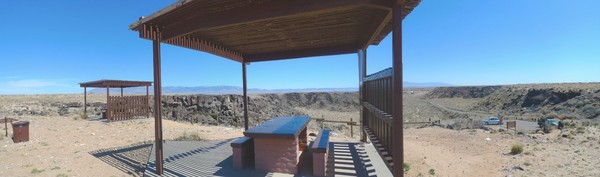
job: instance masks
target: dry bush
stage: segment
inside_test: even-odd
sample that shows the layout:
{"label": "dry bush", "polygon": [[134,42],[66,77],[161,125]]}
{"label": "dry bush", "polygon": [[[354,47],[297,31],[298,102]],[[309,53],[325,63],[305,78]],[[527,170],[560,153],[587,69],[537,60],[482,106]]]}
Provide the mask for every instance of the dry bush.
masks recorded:
{"label": "dry bush", "polygon": [[519,154],[523,152],[523,144],[519,143],[514,143],[511,147],[511,152],[509,152],[513,155]]}
{"label": "dry bush", "polygon": [[483,122],[477,120],[465,119],[455,119],[453,124],[447,128],[458,130],[465,129],[482,129],[485,127]]}
{"label": "dry bush", "polygon": [[183,135],[178,137],[173,140],[178,141],[202,141],[206,140],[206,138],[202,136],[197,133],[190,133],[184,132]]}
{"label": "dry bush", "polygon": [[88,119],[88,115],[83,111],[82,111],[78,114],[80,115],[78,115],[73,118],[76,120],[81,119],[86,120]]}

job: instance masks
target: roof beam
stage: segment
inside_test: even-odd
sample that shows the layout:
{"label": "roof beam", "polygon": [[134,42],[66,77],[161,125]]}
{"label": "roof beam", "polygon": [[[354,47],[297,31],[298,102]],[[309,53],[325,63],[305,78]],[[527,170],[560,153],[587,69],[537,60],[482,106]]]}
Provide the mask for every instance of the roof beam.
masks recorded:
{"label": "roof beam", "polygon": [[364,49],[365,49],[376,39],[387,24],[389,20],[390,20],[392,16],[392,12],[391,9],[390,9],[382,20],[378,23],[377,23],[370,28],[366,34],[371,34],[371,36],[368,36],[362,44],[361,48]]}
{"label": "roof beam", "polygon": [[239,62],[243,61],[242,55],[236,52],[225,47],[214,44],[208,41],[192,37],[180,37],[164,41],[164,43],[170,44],[196,50],[203,51],[215,55],[229,59]]}
{"label": "roof beam", "polygon": [[167,40],[189,34],[199,30],[234,25],[238,24],[287,16],[324,10],[332,10],[332,8],[349,8],[362,5],[374,7],[390,8],[392,4],[390,1],[386,0],[309,0],[287,0],[283,1],[280,0],[267,3],[252,5],[247,7],[239,8],[212,14],[194,16],[183,19],[173,24],[165,26],[163,30],[163,40]]}
{"label": "roof beam", "polygon": [[357,53],[357,48],[353,45],[349,46],[340,46],[323,48],[309,49],[305,49],[292,51],[288,51],[271,53],[264,54],[244,55],[244,62],[255,62],[268,61],[288,59],[296,58],[311,57],[331,55],[347,54],[352,53]]}
{"label": "roof beam", "polygon": [[[163,42],[169,44],[195,50],[202,51],[215,55],[230,59],[235,61],[242,62],[242,55],[238,52],[234,51],[222,46],[213,43],[206,40],[200,39],[196,37],[186,36],[174,38],[168,40],[164,40]],[[145,39],[154,40],[156,37],[155,33],[163,34],[160,27],[144,24],[142,24],[139,30],[140,37]]]}
{"label": "roof beam", "polygon": [[193,1],[191,0],[178,0],[178,1],[154,13],[146,17],[143,16],[139,18],[139,20],[129,25],[129,29],[132,30],[138,30],[136,29],[140,27],[140,25],[144,24],[148,21],[152,20],[157,17],[165,14],[173,10],[191,2]]}

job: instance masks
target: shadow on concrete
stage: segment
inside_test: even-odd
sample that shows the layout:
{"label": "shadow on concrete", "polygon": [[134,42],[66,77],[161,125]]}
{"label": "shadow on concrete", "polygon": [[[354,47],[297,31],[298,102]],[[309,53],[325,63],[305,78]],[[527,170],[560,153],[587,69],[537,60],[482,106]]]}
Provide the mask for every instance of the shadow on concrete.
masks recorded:
{"label": "shadow on concrete", "polygon": [[342,175],[347,176],[370,176],[378,176],[365,149],[360,143],[346,142],[330,142],[329,147],[328,165],[327,176],[338,176]]}
{"label": "shadow on concrete", "polygon": [[152,147],[152,144],[146,143],[139,143],[131,145],[122,147],[104,149],[97,150],[95,151],[89,152],[89,154],[118,169],[132,176],[141,176],[145,170],[145,166],[147,162],[150,155],[150,151]]}

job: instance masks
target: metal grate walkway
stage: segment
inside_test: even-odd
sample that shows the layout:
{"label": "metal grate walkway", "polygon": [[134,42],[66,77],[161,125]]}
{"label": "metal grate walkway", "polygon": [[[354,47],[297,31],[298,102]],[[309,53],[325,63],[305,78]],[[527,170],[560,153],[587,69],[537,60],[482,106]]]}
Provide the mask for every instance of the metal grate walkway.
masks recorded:
{"label": "metal grate walkway", "polygon": [[[229,176],[262,177],[267,176],[271,177],[286,176],[311,176],[312,165],[307,163],[311,163],[310,155],[304,153],[301,157],[301,161],[300,174],[293,175],[289,174],[271,173],[257,171],[251,168],[237,169],[233,168],[231,142],[236,139],[230,139],[218,141],[165,141],[163,146],[165,159],[164,164],[164,176],[173,176],[177,177],[190,176]],[[392,176],[390,172],[377,153],[371,144],[362,145],[354,142],[330,142],[329,162],[328,165],[329,169],[327,173],[328,176]],[[157,176],[155,173],[155,156],[153,147],[144,175],[150,177]]]}

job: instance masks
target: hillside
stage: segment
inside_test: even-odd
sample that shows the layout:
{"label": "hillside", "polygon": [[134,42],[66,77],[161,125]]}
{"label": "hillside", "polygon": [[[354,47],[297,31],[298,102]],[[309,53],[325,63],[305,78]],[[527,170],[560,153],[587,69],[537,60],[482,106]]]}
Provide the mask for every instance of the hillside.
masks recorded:
{"label": "hillside", "polygon": [[508,115],[536,115],[541,116],[543,115],[574,119],[594,119],[600,117],[600,83],[572,83],[568,84],[530,84],[499,86],[463,87],[446,87],[436,88],[423,96],[427,99],[448,98],[460,98],[464,99],[477,98],[481,98],[469,110],[474,111],[495,112]]}

